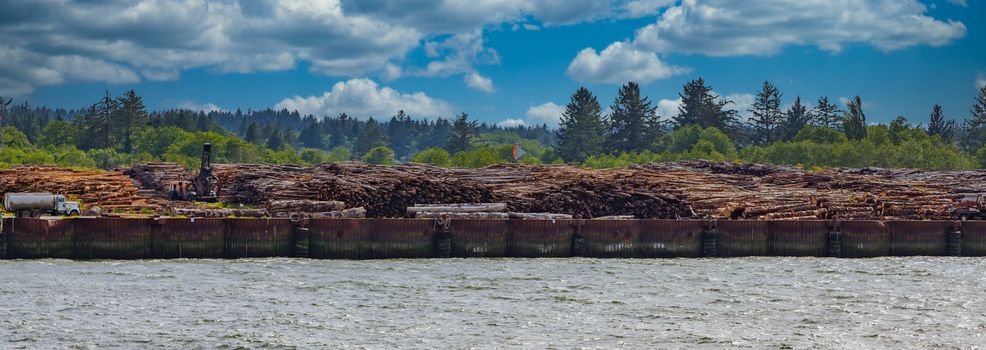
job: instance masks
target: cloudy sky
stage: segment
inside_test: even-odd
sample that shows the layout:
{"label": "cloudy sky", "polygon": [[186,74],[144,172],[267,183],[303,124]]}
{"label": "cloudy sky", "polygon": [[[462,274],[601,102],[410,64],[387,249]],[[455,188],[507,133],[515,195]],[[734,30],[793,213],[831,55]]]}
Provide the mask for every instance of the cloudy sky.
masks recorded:
{"label": "cloudy sky", "polygon": [[450,116],[462,110],[485,122],[512,124],[555,123],[573,90],[587,85],[609,106],[620,84],[632,79],[670,117],[677,105],[677,93],[686,81],[702,76],[719,93],[735,101],[739,110],[745,110],[764,79],[783,90],[786,105],[797,95],[811,102],[824,95],[836,100],[862,95],[870,121],[888,121],[899,115],[924,122],[934,103],[942,103],[949,118],[965,119],[978,85],[986,84],[986,4],[979,0],[776,0],[747,1],[717,0],[307,0],[285,1],[245,0],[74,1],[64,0],[5,0],[0,16],[0,95],[54,107],[77,108],[96,101],[106,88],[115,93],[135,88],[151,109],[191,108],[204,110],[286,108],[320,116],[346,112],[354,116],[387,118],[401,108],[418,117]]}

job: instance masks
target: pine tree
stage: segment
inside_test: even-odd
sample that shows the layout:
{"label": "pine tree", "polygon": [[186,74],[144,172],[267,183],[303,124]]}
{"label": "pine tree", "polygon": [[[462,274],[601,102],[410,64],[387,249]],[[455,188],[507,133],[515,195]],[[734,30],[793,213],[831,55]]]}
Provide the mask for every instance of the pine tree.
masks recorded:
{"label": "pine tree", "polygon": [[254,144],[260,144],[262,141],[259,129],[255,122],[251,122],[247,128],[245,134],[244,139],[248,142]]}
{"label": "pine tree", "polygon": [[685,84],[679,96],[681,100],[677,116],[673,117],[673,122],[676,129],[688,125],[697,125],[704,128],[714,127],[732,136],[736,135],[737,118],[738,112],[725,107],[733,101],[724,100],[712,92],[712,87],[705,85],[704,79],[700,77]]}
{"label": "pine tree", "polygon": [[460,152],[469,150],[471,147],[471,143],[477,132],[477,121],[468,121],[468,113],[462,112],[456,117],[451,126],[451,129],[448,136],[447,147],[450,154],[454,154]]}
{"label": "pine tree", "polygon": [[812,119],[812,115],[807,112],[807,107],[803,105],[799,95],[797,96],[794,103],[792,105],[784,114],[785,116],[785,120],[783,124],[783,140],[788,141],[792,140],[800,130],[811,123]]}
{"label": "pine tree", "polygon": [[855,98],[847,104],[848,112],[843,122],[843,130],[848,139],[853,140],[860,140],[866,138],[866,118],[862,108],[861,98],[859,96],[855,96]]}
{"label": "pine tree", "polygon": [[946,120],[941,105],[937,104],[933,106],[933,109],[930,118],[927,130],[930,136],[939,136],[945,143],[950,143],[952,140],[955,124],[954,120]]}
{"label": "pine tree", "polygon": [[358,135],[354,143],[353,155],[355,159],[359,159],[375,147],[387,146],[386,136],[383,129],[377,121],[371,117],[367,121]]}
{"label": "pine tree", "polygon": [[121,140],[122,144],[122,151],[129,154],[133,149],[134,141],[139,131],[148,124],[149,116],[144,105],[141,97],[133,90],[129,90],[123,96],[118,99],[119,110],[115,113],[114,124],[118,130],[116,139]]}
{"label": "pine tree", "polygon": [[811,119],[816,126],[837,130],[842,127],[842,112],[837,105],[830,103],[828,97],[820,97],[815,108],[810,112],[812,116]]}
{"label": "pine tree", "polygon": [[780,138],[779,129],[784,120],[784,116],[780,109],[782,93],[768,81],[764,81],[761,91],[757,93],[755,102],[752,109],[749,110],[752,114],[750,121],[754,131],[754,143],[761,145],[766,145],[775,141]]}
{"label": "pine tree", "polygon": [[413,142],[417,132],[414,128],[414,121],[402,109],[398,113],[391,118],[387,126],[387,132],[390,143],[390,147],[394,152],[396,157],[399,159],[409,158],[412,152]]}
{"label": "pine tree", "polygon": [[312,119],[302,130],[299,136],[299,140],[302,146],[310,148],[325,149],[325,146],[323,137],[322,124]]}
{"label": "pine tree", "polygon": [[629,82],[622,86],[612,106],[607,122],[606,144],[610,151],[615,153],[639,151],[646,149],[656,140],[660,132],[660,126],[656,110],[647,97],[641,98],[639,85],[633,82]]}
{"label": "pine tree", "polygon": [[287,143],[284,134],[280,128],[274,128],[271,133],[267,140],[266,144],[267,148],[272,150],[277,151],[283,150]]}
{"label": "pine tree", "polygon": [[8,106],[12,103],[12,99],[5,100],[1,95],[0,97],[0,150],[4,149],[3,148],[3,134],[4,120],[8,112]]}
{"label": "pine tree", "polygon": [[558,132],[558,154],[564,161],[580,163],[585,160],[588,156],[602,154],[606,129],[602,119],[600,104],[594,95],[584,87],[580,87],[571,97],[571,101],[567,106],[561,120]]}

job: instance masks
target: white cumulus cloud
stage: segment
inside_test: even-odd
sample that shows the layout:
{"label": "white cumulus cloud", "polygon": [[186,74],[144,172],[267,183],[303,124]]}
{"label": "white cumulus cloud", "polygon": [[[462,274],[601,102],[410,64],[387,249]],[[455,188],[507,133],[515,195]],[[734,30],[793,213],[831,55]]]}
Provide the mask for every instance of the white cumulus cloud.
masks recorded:
{"label": "white cumulus cloud", "polygon": [[846,45],[857,43],[868,44],[885,51],[891,51],[918,45],[942,46],[966,35],[966,25],[956,20],[940,20],[926,15],[927,7],[917,0],[844,0],[836,2],[825,0],[765,0],[753,2],[738,2],[730,0],[683,0],[681,3],[666,10],[657,21],[638,30],[633,43],[639,48],[662,53],[696,53],[715,56],[754,55],[773,55],[789,44],[815,46],[829,52],[840,52]]}
{"label": "white cumulus cloud", "polygon": [[473,72],[474,73],[469,73],[464,76],[464,81],[468,87],[476,90],[488,93],[493,93],[495,90],[492,80],[477,73]]}
{"label": "white cumulus cloud", "polygon": [[497,123],[498,126],[508,128],[523,126],[527,125],[525,121],[523,119],[519,119],[509,118]]}
{"label": "white cumulus cloud", "polygon": [[190,101],[179,103],[178,108],[185,109],[195,111],[200,111],[208,113],[211,112],[222,112],[226,110],[213,103],[198,104],[194,102]]}
{"label": "white cumulus cloud", "polygon": [[310,114],[318,116],[334,115],[340,113],[346,113],[353,117],[362,118],[374,117],[380,119],[402,110],[411,115],[429,118],[451,115],[451,106],[445,101],[431,97],[422,92],[403,93],[388,87],[381,87],[374,81],[364,78],[359,78],[335,83],[330,90],[318,96],[295,96],[282,100],[273,107],[277,109],[297,110],[300,114]]}
{"label": "white cumulus cloud", "polygon": [[552,102],[547,102],[542,104],[530,107],[526,112],[526,119],[529,124],[547,124],[550,126],[558,125],[565,110],[565,106],[560,106]]}
{"label": "white cumulus cloud", "polygon": [[614,42],[598,53],[592,48],[587,48],[580,51],[567,68],[567,74],[577,81],[581,82],[604,83],[623,83],[630,81],[645,83],[689,72],[688,68],[665,64],[655,53],[640,50],[625,42]]}
{"label": "white cumulus cloud", "polygon": [[986,74],[985,74],[981,72],[977,74],[976,84],[976,88],[978,89],[982,89],[986,84]]}
{"label": "white cumulus cloud", "polygon": [[676,99],[661,99],[657,102],[656,107],[657,108],[656,113],[660,116],[662,120],[668,120],[673,117],[678,115],[679,110],[678,110],[681,105],[682,100],[680,97]]}

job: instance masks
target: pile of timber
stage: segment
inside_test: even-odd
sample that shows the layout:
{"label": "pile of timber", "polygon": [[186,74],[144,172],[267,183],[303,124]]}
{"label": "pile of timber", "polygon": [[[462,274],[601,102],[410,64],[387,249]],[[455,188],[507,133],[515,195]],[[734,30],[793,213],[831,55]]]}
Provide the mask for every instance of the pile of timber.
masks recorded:
{"label": "pile of timber", "polygon": [[158,205],[147,198],[137,196],[138,189],[129,177],[119,172],[98,170],[83,170],[62,168],[50,166],[17,166],[0,171],[0,194],[8,192],[46,192],[65,195],[71,200],[79,200],[83,206],[90,208],[97,206],[101,207],[104,211],[113,210],[126,210],[159,209]]}
{"label": "pile of timber", "polygon": [[367,217],[404,217],[436,214],[411,214],[408,209],[418,203],[504,203],[505,211],[486,211],[488,217],[509,217],[510,213],[555,213],[588,219],[601,217],[758,219],[766,220],[842,219],[847,220],[950,219],[949,207],[966,194],[986,192],[986,171],[930,171],[874,168],[807,171],[791,167],[725,162],[685,161],[596,170],[570,166],[502,164],[476,169],[449,169],[419,164],[379,166],[355,162],[344,162],[312,167],[261,165],[215,165],[214,170],[219,179],[221,200],[263,206],[279,200],[337,201],[345,203],[344,209],[364,208]]}
{"label": "pile of timber", "polygon": [[269,216],[266,209],[248,209],[226,208],[174,208],[172,214],[176,216],[197,217],[225,218],[228,217],[247,217],[257,218]]}
{"label": "pile of timber", "polygon": [[176,185],[183,182],[188,182],[190,174],[184,167],[176,163],[164,162],[153,162],[149,163],[140,163],[122,171],[136,181],[142,190],[152,190],[160,194],[166,194]]}
{"label": "pile of timber", "polygon": [[456,203],[452,204],[417,204],[406,209],[407,217],[422,218],[440,218],[463,219],[509,219],[532,220],[548,220],[573,219],[573,215],[552,213],[531,213],[509,212],[507,203]]}

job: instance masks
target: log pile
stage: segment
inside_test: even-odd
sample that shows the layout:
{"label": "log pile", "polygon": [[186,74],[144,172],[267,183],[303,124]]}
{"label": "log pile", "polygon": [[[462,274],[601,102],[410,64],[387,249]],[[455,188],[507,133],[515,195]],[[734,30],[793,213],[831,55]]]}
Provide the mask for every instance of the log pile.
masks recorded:
{"label": "log pile", "polygon": [[965,194],[986,192],[986,171],[929,171],[869,168],[810,172],[795,168],[767,165],[701,161],[689,161],[594,170],[579,167],[505,164],[476,169],[448,169],[418,164],[377,166],[354,162],[345,162],[313,167],[258,165],[214,165],[215,172],[220,181],[220,200],[265,206],[272,201],[337,201],[345,203],[345,208],[364,208],[367,217],[397,217],[431,215],[409,207],[421,207],[417,203],[449,204],[460,203],[502,203],[506,209],[477,211],[484,214],[457,214],[463,216],[509,217],[511,213],[555,213],[588,219],[602,217],[759,219],[764,220],[845,219],[951,219],[948,209]]}
{"label": "log pile", "polygon": [[210,217],[215,218],[238,217],[248,217],[257,218],[269,216],[265,209],[247,209],[225,208],[173,208],[173,215],[177,216],[196,217]]}
{"label": "log pile", "polygon": [[160,209],[160,207],[148,198],[138,196],[138,188],[129,177],[119,172],[98,170],[82,170],[61,168],[49,166],[17,166],[0,171],[0,194],[8,192],[46,192],[65,195],[71,200],[79,200],[84,207],[91,208],[96,206],[101,207],[103,211],[120,210]]}
{"label": "log pile", "polygon": [[150,190],[162,195],[167,193],[176,185],[183,182],[188,182],[190,174],[184,167],[176,163],[162,162],[139,163],[130,168],[124,170],[124,174],[128,175],[140,185],[141,189]]}
{"label": "log pile", "polygon": [[530,220],[548,220],[571,219],[574,217],[568,214],[546,213],[533,213],[511,212],[507,212],[508,206],[506,203],[456,203],[452,204],[416,204],[415,206],[407,208],[406,212],[409,217],[420,218],[440,218],[444,217],[456,219],[507,219]]}

